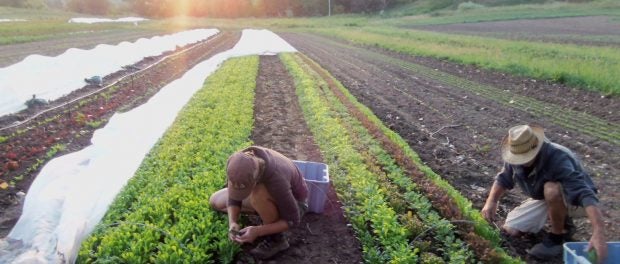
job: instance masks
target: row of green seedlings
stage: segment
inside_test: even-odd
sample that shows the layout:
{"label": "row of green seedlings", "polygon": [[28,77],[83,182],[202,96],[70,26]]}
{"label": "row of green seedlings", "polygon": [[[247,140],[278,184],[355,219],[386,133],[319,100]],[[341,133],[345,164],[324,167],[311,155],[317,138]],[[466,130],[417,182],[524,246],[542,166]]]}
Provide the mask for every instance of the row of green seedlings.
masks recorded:
{"label": "row of green seedlings", "polygon": [[[414,170],[409,169],[408,173],[423,187],[426,194],[432,201],[435,208],[441,211],[442,215],[458,223],[467,222],[474,226],[475,233],[469,233],[464,236],[475,250],[484,250],[476,253],[484,260],[489,260],[493,262],[512,263],[516,261],[510,257],[499,247],[500,239],[498,232],[490,226],[472,206],[471,202],[446,181],[424,164],[419,157],[399,135],[385,126],[367,107],[357,101],[355,97],[351,94],[332,76],[325,76],[331,81],[345,99],[340,98],[352,106],[351,112],[355,112],[366,128],[374,131],[373,136],[381,139],[383,145],[397,160],[400,166],[409,168],[413,166]],[[324,69],[318,69],[327,74]],[[481,237],[487,240],[481,242]],[[469,228],[459,228],[465,230]]]}
{"label": "row of green seedlings", "polygon": [[[10,144],[12,139],[29,131],[35,128],[38,128],[59,120],[64,115],[70,115],[72,121],[81,126],[87,126],[94,130],[107,122],[105,118],[98,120],[89,120],[83,113],[75,111],[85,104],[91,101],[98,99],[99,94],[95,97],[83,100],[78,104],[67,110],[63,111],[63,113],[57,114],[37,122],[32,126],[28,126],[22,129],[19,129],[5,136],[0,136],[0,145],[5,144]],[[38,158],[22,173],[10,179],[9,186],[14,187],[27,176],[39,170],[43,165],[56,156],[56,154],[65,150],[67,146],[66,144],[59,143],[51,146],[49,150],[42,156]],[[81,137],[83,133],[75,133],[73,136],[77,139]]]}
{"label": "row of green seedlings", "polygon": [[113,93],[117,91],[120,87],[118,85],[114,85],[108,89],[104,92],[91,97],[88,97],[78,101],[78,103],[72,107],[62,111],[62,112],[46,118],[42,120],[38,121],[33,125],[27,126],[21,129],[17,129],[13,132],[4,136],[0,136],[0,144],[6,142],[15,137],[23,134],[33,129],[46,125],[59,119],[64,115],[62,114],[74,115],[73,118],[75,122],[82,125],[86,125],[92,128],[98,128],[108,120],[103,119],[89,121],[84,114],[78,111],[78,110],[86,105],[102,99],[108,102]]}
{"label": "row of green seedlings", "polygon": [[396,212],[389,206],[384,193],[377,182],[376,177],[365,165],[364,159],[353,146],[352,140],[346,130],[334,116],[326,101],[322,100],[320,90],[316,89],[317,85],[311,76],[299,64],[293,55],[288,54],[280,57],[295,80],[296,90],[305,119],[326,161],[330,167],[330,174],[340,197],[344,205],[344,209],[355,229],[362,245],[364,260],[369,263],[416,263],[418,259],[418,249],[409,245],[408,238],[410,233],[398,220]]}
{"label": "row of green seedlings", "polygon": [[64,144],[53,144],[50,148],[41,158],[37,158],[34,163],[33,163],[22,173],[10,179],[8,183],[11,188],[13,188],[27,176],[32,174],[39,170],[42,166],[44,164],[51,159],[56,156],[56,154],[65,150],[67,146]]}
{"label": "row of green seedlings", "polygon": [[620,146],[620,125],[583,112],[576,111],[537,100],[533,98],[507,92],[492,86],[482,84],[449,74],[441,71],[437,71],[431,68],[367,50],[333,41],[329,41],[330,44],[340,47],[360,52],[375,60],[380,61],[404,68],[413,72],[417,75],[442,82],[447,85],[463,89],[499,103],[507,107],[514,107],[530,113],[535,116],[547,118],[556,124],[571,129],[576,130]]}
{"label": "row of green seedlings", "polygon": [[[435,209],[439,210],[443,216],[459,223],[468,222],[474,226],[475,234],[464,234],[470,244],[475,245],[472,249],[483,249],[489,247],[488,242],[492,243],[494,247],[477,253],[484,260],[488,259],[497,262],[512,263],[513,259],[507,256],[499,246],[500,235],[484,221],[478,211],[473,209],[470,201],[465,198],[449,184],[427,166],[423,164],[419,157],[398,134],[386,127],[367,107],[362,104],[336,79],[309,58],[303,56],[302,59],[315,69],[330,86],[340,100],[349,107],[349,112],[357,117],[376,139],[383,143],[383,147],[391,153],[401,167],[406,169],[410,177],[414,177],[414,179],[430,199]],[[479,235],[490,241],[480,241]]]}
{"label": "row of green seedlings", "polygon": [[331,114],[346,131],[351,140],[354,149],[361,155],[366,167],[375,177],[390,206],[396,213],[399,223],[407,229],[409,233],[407,238],[411,247],[419,249],[421,257],[420,262],[435,262],[442,260],[451,263],[470,263],[474,262],[473,254],[462,241],[455,236],[453,225],[433,210],[428,199],[421,194],[419,189],[416,185],[395,162],[392,158],[369,133],[358,120],[349,114],[346,107],[340,102],[320,76],[305,64],[302,68],[315,83],[315,87],[321,87],[319,101],[325,101],[330,108]]}
{"label": "row of green seedlings", "polygon": [[240,247],[227,239],[227,221],[224,215],[210,209],[208,202],[210,195],[225,185],[225,165],[229,154],[251,144],[249,138],[253,124],[253,109],[255,82],[258,71],[258,56],[230,59],[208,78],[203,88],[195,94],[187,105],[182,109],[174,123],[147,156],[134,176],[118,195],[101,222],[81,247],[78,258],[79,263],[231,263]]}
{"label": "row of green seedlings", "polygon": [[[411,211],[396,210],[389,201],[396,196],[388,181],[381,181],[381,177],[384,173],[376,170],[377,166],[369,160],[368,156],[357,150],[364,147],[359,144],[357,136],[351,131],[347,131],[347,120],[339,117],[333,109],[329,109],[328,105],[340,105],[329,101],[333,96],[325,95],[326,90],[322,91],[307,91],[309,98],[304,99],[303,92],[299,92],[301,100],[315,101],[314,104],[320,104],[321,110],[327,113],[323,116],[306,109],[306,118],[316,118],[313,122],[308,120],[311,127],[316,137],[327,132],[320,130],[331,124],[336,124],[329,133],[341,134],[331,139],[337,140],[348,139],[344,141],[338,141],[341,145],[334,149],[336,143],[332,142],[327,137],[327,143],[320,142],[319,147],[331,149],[332,155],[338,159],[338,163],[342,163],[343,157],[350,157],[351,163],[342,164],[343,182],[336,181],[336,186],[343,186],[338,190],[358,190],[353,193],[339,192],[350,206],[347,210],[361,239],[364,250],[364,258],[371,263],[381,263],[385,262],[400,263],[411,261],[436,262],[441,259],[436,254],[442,255],[449,261],[455,263],[466,263],[472,254],[462,247],[462,243],[456,240],[448,222],[440,222],[437,231],[444,247],[437,248],[433,252],[429,251],[428,243],[417,243],[413,237],[419,235],[419,229],[423,227],[422,222],[412,215]],[[312,75],[308,74],[311,70],[301,67],[299,62],[288,56],[284,56],[285,63],[298,83],[307,83],[306,87],[297,89],[313,89],[319,85]],[[410,207],[420,209],[417,213],[425,213],[425,219],[439,220],[437,213],[431,213],[429,206],[425,205],[424,200],[413,201]],[[422,196],[411,190],[407,193],[418,198]],[[339,167],[331,164],[336,173]],[[391,231],[399,235],[389,235]],[[310,124],[315,122],[321,124],[315,125]],[[365,197],[371,194],[370,198]],[[378,237],[373,237],[373,233]]]}
{"label": "row of green seedlings", "polygon": [[410,55],[427,56],[451,60],[458,63],[470,64],[524,76],[528,76],[539,79],[547,79],[564,83],[603,93],[616,95],[620,94],[620,76],[616,73],[620,71],[620,56],[614,48],[608,47],[595,47],[508,40],[471,36],[467,36],[384,27],[366,27],[362,29],[348,28],[332,28],[326,29],[312,29],[313,32],[348,40],[358,44],[375,46]]}
{"label": "row of green seedlings", "polygon": [[[471,230],[466,234],[462,234],[471,245],[480,259],[488,261],[511,263],[516,261],[508,256],[499,246],[500,239],[497,231],[489,226],[487,222],[483,220],[478,211],[473,209],[470,202],[466,199],[448,183],[442,179],[429,168],[421,163],[419,158],[409,147],[402,138],[382,124],[380,120],[367,108],[361,104],[334,78],[328,73],[306,57],[300,57],[317,72],[332,86],[337,87],[335,92],[340,95],[340,98],[356,109],[350,111],[358,112],[357,118],[369,129],[374,129],[374,136],[383,138],[383,144],[388,145],[392,148],[398,148],[400,151],[389,150],[399,161],[399,165],[404,168],[411,167],[414,163],[417,171],[422,171],[424,175],[419,172],[416,181],[420,181],[427,196],[433,197],[433,205],[440,210],[443,216],[456,223],[469,225],[475,228],[468,228],[458,227],[461,232]],[[382,148],[377,147],[374,154],[379,160],[388,175],[396,175],[392,171],[395,165],[387,160],[384,152],[375,152]],[[390,180],[398,185],[402,190],[419,189],[414,182],[409,185],[404,184],[401,179],[391,178]],[[416,175],[416,172],[406,171],[410,174]],[[402,161],[407,159],[409,163]]]}

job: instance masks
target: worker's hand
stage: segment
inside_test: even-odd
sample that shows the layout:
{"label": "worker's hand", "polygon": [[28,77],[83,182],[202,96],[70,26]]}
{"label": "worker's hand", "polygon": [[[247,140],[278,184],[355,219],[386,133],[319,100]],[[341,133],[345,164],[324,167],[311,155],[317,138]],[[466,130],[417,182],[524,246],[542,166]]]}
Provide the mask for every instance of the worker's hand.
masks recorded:
{"label": "worker's hand", "polygon": [[481,211],[482,216],[487,220],[487,221],[492,222],[495,220],[495,217],[497,210],[498,203],[496,202],[491,201],[487,201]]}
{"label": "worker's hand", "polygon": [[589,245],[587,249],[587,251],[591,250],[593,247],[596,252],[597,258],[597,262],[602,264],[607,257],[608,253],[608,248],[604,234],[600,232],[594,232],[590,240]]}
{"label": "worker's hand", "polygon": [[239,243],[252,243],[258,236],[258,227],[256,226],[249,226],[245,228],[244,228],[239,231],[239,235],[235,238],[235,241]]}
{"label": "worker's hand", "polygon": [[238,235],[240,228],[240,226],[236,223],[233,223],[229,224],[229,233],[228,233],[230,241],[235,241]]}

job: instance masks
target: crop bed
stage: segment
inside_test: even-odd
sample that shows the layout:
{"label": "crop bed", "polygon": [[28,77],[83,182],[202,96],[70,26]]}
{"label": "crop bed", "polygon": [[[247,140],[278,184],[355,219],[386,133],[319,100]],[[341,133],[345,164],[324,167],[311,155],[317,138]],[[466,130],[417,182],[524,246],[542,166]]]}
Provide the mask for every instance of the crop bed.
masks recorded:
{"label": "crop bed", "polygon": [[224,172],[228,154],[249,145],[252,122],[255,82],[258,69],[258,56],[230,59],[215,73],[208,78],[202,89],[198,91],[181,111],[172,125],[147,156],[134,176],[121,191],[96,229],[82,245],[78,261],[83,263],[106,262],[143,263],[147,262],[170,263],[227,263],[232,261],[240,248],[228,241],[226,216],[209,208],[209,195],[225,184]]}
{"label": "crop bed", "polygon": [[[438,60],[410,57],[369,48],[363,48],[317,36],[297,34],[280,34],[290,43],[330,72],[362,103],[367,106],[391,129],[398,133],[431,169],[441,176],[472,202],[477,210],[482,207],[493,178],[501,164],[499,153],[499,142],[510,126],[521,123],[534,122],[544,124],[549,138],[576,151],[592,174],[595,182],[601,191],[601,198],[609,240],[619,239],[618,223],[611,219],[618,219],[619,213],[616,207],[618,182],[615,178],[620,166],[618,157],[608,153],[618,153],[620,149],[615,140],[591,136],[587,132],[570,128],[577,122],[561,121],[554,119],[572,115],[568,109],[574,109],[571,100],[545,99],[553,96],[539,89],[549,84],[526,82],[515,77],[505,78],[502,82],[488,78],[502,75],[478,69],[460,68]],[[617,121],[599,108],[598,102],[617,106],[617,99],[588,95],[580,105],[581,111],[593,115],[614,134],[618,134]],[[544,101],[544,107],[566,109],[552,117],[515,103],[504,97],[515,98],[512,94],[501,97],[503,89],[523,97],[522,101]],[[500,214],[503,218],[509,210],[524,198],[517,190],[510,193],[501,205]],[[528,241],[520,242],[505,242],[505,247],[515,254],[525,256]],[[589,225],[581,222],[582,231],[577,238],[588,239]],[[565,87],[554,87],[558,92],[558,97],[575,92]],[[471,90],[471,86],[488,89],[495,88],[498,92],[485,93],[478,90]],[[459,69],[460,75],[450,73],[451,69]]]}
{"label": "crop bed", "polygon": [[[327,162],[330,172],[338,198],[330,191],[326,214],[321,216],[309,214],[291,234],[291,248],[278,256],[274,261],[309,263],[319,260],[341,263],[357,263],[362,258],[369,263],[394,263],[433,262],[468,263],[477,260],[509,263],[516,262],[497,246],[498,234],[490,228],[462,197],[426,168],[420,171],[420,161],[402,139],[388,129],[366,108],[355,100],[331,75],[305,56],[298,54],[280,55],[284,65],[275,57],[262,57],[260,71],[254,57],[232,59],[206,81],[205,86],[182,111],[173,125],[144,161],[136,175],[121,192],[96,230],[82,246],[79,260],[87,263],[103,261],[142,262],[230,262],[239,248],[226,240],[225,216],[204,207],[203,203],[224,181],[223,168],[227,154],[246,145],[251,128],[254,143],[279,149],[292,158]],[[343,218],[339,203],[361,245],[357,245],[356,240]],[[237,255],[238,263],[254,262],[250,255]],[[253,86],[260,97],[254,98]],[[294,87],[299,103],[292,92]],[[257,221],[251,217],[247,221]]]}
{"label": "crop bed", "polygon": [[[293,159],[320,162],[325,162],[311,132],[306,124],[295,90],[295,81],[277,56],[261,56],[259,72],[257,79],[256,95],[254,109],[254,125],[251,138],[255,145],[265,146],[276,150],[288,157]],[[279,254],[271,260],[277,263],[298,263],[302,264],[327,263],[360,263],[362,259],[359,241],[354,235],[352,228],[347,225],[348,221],[343,215],[342,204],[337,198],[334,189],[330,186],[324,212],[320,214],[308,214],[303,217],[301,224],[293,229],[288,235],[291,249]],[[248,253],[238,255],[238,263],[252,263],[253,259]],[[246,253],[252,246],[242,247]]]}
{"label": "crop bed", "polygon": [[[40,169],[47,161],[63,153],[74,152],[90,144],[90,139],[94,131],[105,124],[116,111],[127,111],[145,102],[168,83],[178,78],[195,64],[232,47],[241,36],[237,33],[223,33],[207,40],[176,51],[178,55],[168,53],[161,56],[173,55],[154,66],[122,81],[107,89],[89,96],[82,96],[92,93],[96,88],[87,86],[51,103],[49,108],[71,102],[64,106],[44,113],[23,125],[0,131],[0,151],[3,165],[0,169],[0,184],[4,185],[0,190],[0,236],[5,236],[15,223],[20,214],[21,207],[17,193],[21,191],[26,192]],[[18,120],[24,120],[46,109],[28,109],[19,113],[0,119],[0,127],[6,127]],[[124,75],[134,73],[137,69],[129,69],[114,73],[104,78],[104,84],[112,83]],[[141,68],[148,66],[159,59],[158,57],[149,57],[133,66]]]}
{"label": "crop bed", "polygon": [[602,16],[587,16],[585,17],[551,18],[552,19],[528,19],[457,24],[439,25],[412,26],[417,29],[457,34],[474,35],[521,40],[579,44],[586,45],[616,46],[620,45],[620,23],[614,22],[614,17]]}
{"label": "crop bed", "polygon": [[[135,175],[117,197],[102,221],[81,246],[78,262],[256,263],[247,252],[251,245],[239,247],[227,240],[226,215],[211,210],[207,204],[209,195],[225,185],[225,163],[229,153],[252,144],[273,148],[294,159],[324,162],[329,165],[331,182],[325,214],[309,214],[288,234],[291,247],[271,261],[285,263],[470,263],[516,263],[518,256],[531,263],[524,251],[533,240],[504,240],[497,229],[478,214],[500,163],[498,143],[511,125],[530,122],[543,123],[549,138],[576,151],[592,174],[602,193],[601,198],[609,240],[619,240],[619,212],[614,206],[619,197],[617,176],[620,168],[620,157],[609,153],[620,153],[620,130],[617,113],[618,99],[536,80],[511,76],[429,58],[412,57],[371,47],[362,47],[316,35],[287,33],[280,35],[301,52],[269,56],[254,56],[230,59],[210,77],[179,114],[174,123],[146,157]],[[166,84],[200,61],[233,46],[240,34],[223,33],[110,88],[39,116],[24,125],[0,131],[0,149],[4,165],[0,173],[1,231],[7,232],[20,214],[17,192],[26,190],[43,163],[60,154],[77,150],[88,144],[94,130],[103,125],[114,112],[128,110],[144,102]],[[25,119],[43,109],[32,109],[0,120],[0,128]],[[524,197],[513,191],[501,204],[501,218]],[[59,105],[94,91],[94,87],[86,87],[52,104]],[[580,239],[587,239],[589,228],[585,222],[578,221]],[[107,84],[135,69],[105,77]],[[148,58],[135,66],[143,67],[157,58]],[[242,218],[245,223],[258,222],[257,217]],[[562,95],[582,99],[579,103]]]}

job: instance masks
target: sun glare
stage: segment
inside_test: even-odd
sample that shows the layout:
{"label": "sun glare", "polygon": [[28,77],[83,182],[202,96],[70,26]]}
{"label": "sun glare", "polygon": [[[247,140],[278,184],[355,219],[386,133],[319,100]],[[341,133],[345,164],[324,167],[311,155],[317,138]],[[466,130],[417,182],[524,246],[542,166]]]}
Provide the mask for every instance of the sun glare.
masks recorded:
{"label": "sun glare", "polygon": [[192,0],[177,0],[175,6],[174,4],[175,14],[183,16],[185,16],[189,15],[190,9],[190,1]]}

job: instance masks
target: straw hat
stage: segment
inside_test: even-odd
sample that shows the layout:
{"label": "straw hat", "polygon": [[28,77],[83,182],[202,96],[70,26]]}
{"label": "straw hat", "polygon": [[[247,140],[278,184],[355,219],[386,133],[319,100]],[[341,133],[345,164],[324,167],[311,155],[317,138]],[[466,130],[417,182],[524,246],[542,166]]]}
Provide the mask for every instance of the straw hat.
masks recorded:
{"label": "straw hat", "polygon": [[227,165],[228,189],[228,194],[230,199],[238,201],[241,201],[250,195],[257,181],[259,172],[260,172],[259,161],[252,154],[243,152],[236,152],[229,157]]}
{"label": "straw hat", "polygon": [[518,165],[523,165],[533,160],[539,152],[543,144],[545,136],[543,127],[535,125],[519,125],[509,129],[509,134],[502,140],[501,152],[503,160],[509,164]]}

